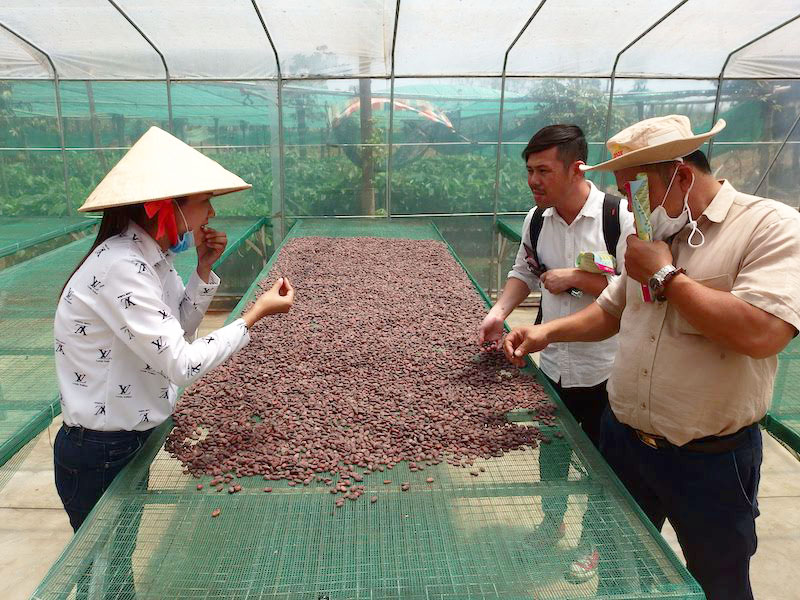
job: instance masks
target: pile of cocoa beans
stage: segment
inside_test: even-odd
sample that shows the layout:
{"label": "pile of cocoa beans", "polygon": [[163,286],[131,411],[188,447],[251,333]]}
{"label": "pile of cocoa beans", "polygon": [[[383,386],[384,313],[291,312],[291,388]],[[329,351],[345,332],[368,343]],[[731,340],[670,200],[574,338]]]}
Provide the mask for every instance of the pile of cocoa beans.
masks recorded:
{"label": "pile of cocoa beans", "polygon": [[287,276],[296,288],[295,304],[289,314],[267,317],[252,327],[249,345],[185,391],[174,413],[175,426],[165,448],[183,463],[188,473],[218,478],[261,476],[267,480],[288,480],[290,485],[329,484],[332,494],[361,495],[363,476],[408,461],[412,472],[445,461],[465,468],[479,458],[501,457],[506,451],[535,446],[544,437],[537,428],[509,423],[504,414],[514,409],[532,409],[542,423],[553,424],[555,408],[539,385],[508,363],[501,351],[481,352],[477,344],[478,328],[487,310],[466,275],[442,242],[368,238],[296,238],[282,249],[268,278],[261,282],[259,295],[280,276]]}

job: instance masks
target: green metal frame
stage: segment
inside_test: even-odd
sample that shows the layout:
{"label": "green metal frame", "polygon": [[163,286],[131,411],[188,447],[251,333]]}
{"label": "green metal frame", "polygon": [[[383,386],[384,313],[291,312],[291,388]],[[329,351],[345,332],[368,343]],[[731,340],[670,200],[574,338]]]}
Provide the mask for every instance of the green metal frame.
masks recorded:
{"label": "green metal frame", "polygon": [[521,236],[520,232],[524,215],[518,216],[521,220],[518,227],[516,227],[516,219],[512,216],[506,216],[508,215],[498,217],[497,222],[497,229],[499,233],[508,239],[519,244],[521,241]]}
{"label": "green metal frame", "polygon": [[[75,233],[89,229],[97,224],[97,220],[91,219],[87,219],[80,222],[67,225],[62,225],[48,231],[14,242],[0,246],[0,258],[10,255],[64,235]],[[39,217],[30,217],[30,221],[40,224],[42,219]],[[0,219],[0,234],[3,234],[2,225],[4,224]],[[17,217],[13,220],[19,220]]]}

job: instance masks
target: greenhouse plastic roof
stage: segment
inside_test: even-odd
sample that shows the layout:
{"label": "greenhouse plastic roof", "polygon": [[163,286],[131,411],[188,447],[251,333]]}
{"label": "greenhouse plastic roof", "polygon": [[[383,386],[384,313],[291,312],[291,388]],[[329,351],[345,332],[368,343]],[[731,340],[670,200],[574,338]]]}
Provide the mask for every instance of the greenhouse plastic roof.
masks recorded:
{"label": "greenhouse plastic roof", "polygon": [[699,0],[527,0],[436,0],[227,0],[223,3],[216,0],[6,0],[0,7],[0,79],[52,79],[56,75],[62,79],[156,80],[173,79],[264,79],[449,76],[501,76],[523,76],[719,78],[796,78],[800,76],[800,4],[795,0],[728,0],[722,4]]}

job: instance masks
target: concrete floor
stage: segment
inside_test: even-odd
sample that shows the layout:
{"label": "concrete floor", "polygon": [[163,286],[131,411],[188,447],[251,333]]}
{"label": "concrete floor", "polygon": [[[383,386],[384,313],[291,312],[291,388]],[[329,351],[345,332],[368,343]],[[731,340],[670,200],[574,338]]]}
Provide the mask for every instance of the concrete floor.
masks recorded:
{"label": "concrete floor", "polygon": [[[15,472],[0,491],[0,599],[11,600],[28,598],[72,536],[72,531],[53,484],[52,443],[62,419],[58,418],[22,451],[28,454],[13,466]],[[800,588],[791,583],[796,553],[800,554],[800,462],[769,435],[764,433],[764,456],[759,497],[761,515],[757,522],[759,546],[750,568],[755,596],[757,600],[783,600],[800,599]],[[536,309],[524,309],[515,312],[508,321],[512,326],[533,321]],[[225,321],[225,315],[209,315],[201,328],[201,334],[219,327]],[[673,531],[667,525],[663,535],[677,553],[681,553]],[[10,463],[2,469],[11,469]]]}

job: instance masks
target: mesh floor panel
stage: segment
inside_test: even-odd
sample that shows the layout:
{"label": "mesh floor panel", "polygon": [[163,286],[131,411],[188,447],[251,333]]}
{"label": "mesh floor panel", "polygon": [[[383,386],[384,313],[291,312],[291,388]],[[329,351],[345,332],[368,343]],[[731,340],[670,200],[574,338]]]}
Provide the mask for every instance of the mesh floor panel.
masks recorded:
{"label": "mesh floor panel", "polygon": [[[172,424],[164,423],[114,482],[38,588],[35,598],[69,598],[85,588],[103,598],[135,588],[135,598],[425,599],[510,598],[703,598],[699,588],[628,496],[571,417],[559,409],[552,444],[572,454],[567,479],[541,481],[538,447],[476,462],[484,471],[474,478],[469,471],[443,463],[413,474],[403,462],[390,471],[364,476],[365,496],[378,495],[375,505],[361,499],[333,512],[327,485],[290,486],[285,482],[269,482],[274,491],[264,494],[262,478],[241,478],[241,493],[216,492],[204,477],[198,480],[184,473],[181,465],[160,449]],[[302,221],[290,230],[287,239],[306,236],[355,236],[439,239],[431,224],[402,221]],[[600,555],[599,575],[579,585],[566,581],[565,575],[580,539],[594,541]],[[542,520],[542,498],[561,497],[568,502],[563,537],[543,536],[537,527]],[[253,294],[258,280],[270,270],[274,256],[231,316],[238,315]],[[524,412],[512,418],[524,425],[530,417]],[[409,492],[399,491],[400,480],[412,483]],[[525,373],[539,377],[530,367]],[[196,491],[198,481],[207,485]]]}

